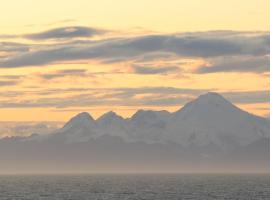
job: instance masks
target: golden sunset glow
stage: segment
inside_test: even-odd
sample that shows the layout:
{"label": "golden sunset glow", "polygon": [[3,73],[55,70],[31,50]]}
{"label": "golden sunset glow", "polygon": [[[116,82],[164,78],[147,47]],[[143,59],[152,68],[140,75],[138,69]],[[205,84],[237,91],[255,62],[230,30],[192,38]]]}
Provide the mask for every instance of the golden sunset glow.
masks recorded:
{"label": "golden sunset glow", "polygon": [[108,111],[113,110],[125,117],[130,117],[137,109],[149,109],[174,111],[181,108],[184,104],[201,94],[210,91],[219,92],[235,104],[249,112],[264,116],[270,116],[270,22],[270,0],[229,0],[225,1],[207,0],[202,1],[194,0],[139,0],[135,1],[123,0],[101,0],[97,1],[81,0],[74,1],[54,0],[43,1],[39,0],[0,0],[0,100],[0,121],[65,121],[78,112],[87,111],[96,118]]}

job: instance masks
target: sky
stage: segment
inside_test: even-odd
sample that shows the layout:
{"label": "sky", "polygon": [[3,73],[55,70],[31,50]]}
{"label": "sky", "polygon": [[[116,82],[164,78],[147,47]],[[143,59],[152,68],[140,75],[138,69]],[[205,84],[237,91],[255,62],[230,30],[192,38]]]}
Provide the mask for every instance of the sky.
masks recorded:
{"label": "sky", "polygon": [[0,121],[65,121],[77,113],[86,111],[96,118],[104,113],[112,110],[127,118],[139,109],[165,110],[174,111],[180,109],[183,105],[201,94],[211,91],[218,92],[235,104],[251,113],[266,117],[270,117],[270,25],[269,0],[228,0],[224,1],[210,0],[136,0],[101,0],[97,1],[85,0],[8,0],[0,0]]}

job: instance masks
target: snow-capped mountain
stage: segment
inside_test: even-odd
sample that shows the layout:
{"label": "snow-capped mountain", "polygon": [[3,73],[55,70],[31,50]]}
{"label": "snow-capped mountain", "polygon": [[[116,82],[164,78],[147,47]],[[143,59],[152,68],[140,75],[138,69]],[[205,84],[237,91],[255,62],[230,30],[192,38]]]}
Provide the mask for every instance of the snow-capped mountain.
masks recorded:
{"label": "snow-capped mountain", "polygon": [[156,111],[142,110],[138,110],[129,120],[129,136],[134,140],[138,141],[142,141],[150,143],[157,142],[162,142],[163,138],[163,136],[167,127],[167,125],[171,117],[171,113],[167,111]]}
{"label": "snow-capped mountain", "polygon": [[56,134],[60,134],[70,142],[83,142],[103,135],[118,136],[128,142],[133,142],[140,141],[148,143],[161,143],[172,142],[177,143],[185,147],[194,146],[202,147],[212,145],[218,146],[223,150],[231,150],[239,146],[248,145],[255,141],[266,137],[270,137],[270,122],[263,118],[253,115],[242,110],[235,106],[220,95],[216,93],[207,93],[188,103],[181,109],[173,113],[165,111],[153,111],[139,110],[130,119],[125,119],[113,112],[106,113],[95,121],[88,113],[82,113],[73,118],[62,128]]}
{"label": "snow-capped mountain", "polygon": [[249,144],[263,137],[270,137],[270,125],[269,121],[263,118],[255,116],[242,110],[235,106],[220,95],[216,93],[208,93],[200,96],[200,97],[184,106],[182,109],[172,114],[173,116],[167,125],[166,134],[167,134],[166,138],[173,141],[177,141],[183,145],[206,145],[213,143],[225,149],[230,149],[235,146],[240,146]]}
{"label": "snow-capped mountain", "polygon": [[56,136],[61,139],[61,138],[67,142],[69,143],[76,142],[80,142],[87,141],[93,138],[98,137],[99,133],[97,124],[96,122],[89,113],[84,112],[77,115],[71,119],[65,124],[63,128],[60,129],[51,135],[52,137]]}
{"label": "snow-capped mountain", "polygon": [[126,140],[128,140],[128,134],[127,136],[128,129],[126,120],[112,111],[106,113],[96,120],[98,127],[99,127],[100,135],[104,135],[119,136],[125,139]]}
{"label": "snow-capped mountain", "polygon": [[0,172],[26,170],[48,171],[57,172],[82,170],[86,172],[97,171],[105,172],[112,171],[120,172],[125,171],[162,171],[166,172],[191,170],[201,172],[212,172],[212,170],[229,171],[239,171],[239,169],[252,172],[256,169],[262,172],[269,172],[270,166],[270,121],[243,111],[232,104],[217,93],[207,93],[187,104],[181,109],[173,113],[165,111],[153,111],[139,110],[130,118],[125,119],[113,112],[106,113],[95,121],[88,113],[81,113],[74,117],[62,128],[48,135],[33,135],[29,137],[17,137],[0,139],[0,153],[1,167]]}

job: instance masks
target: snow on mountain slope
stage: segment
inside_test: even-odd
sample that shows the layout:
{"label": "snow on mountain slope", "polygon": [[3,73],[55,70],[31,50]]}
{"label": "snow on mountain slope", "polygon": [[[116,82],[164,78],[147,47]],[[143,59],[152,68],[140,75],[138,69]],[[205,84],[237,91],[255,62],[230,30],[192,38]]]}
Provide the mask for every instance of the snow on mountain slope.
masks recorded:
{"label": "snow on mountain slope", "polygon": [[95,121],[89,113],[84,112],[82,113],[81,113],[72,118],[64,125],[63,130],[67,130],[71,128],[84,128],[90,125],[96,123],[93,121]]}
{"label": "snow on mountain slope", "polygon": [[157,142],[161,142],[168,122],[170,119],[171,115],[169,112],[165,111],[156,111],[142,110],[138,110],[129,120],[129,136],[133,139],[131,140],[139,141],[137,140],[142,141],[150,143]]}
{"label": "snow on mountain slope", "polygon": [[225,99],[220,95],[216,93],[208,93],[201,96],[195,100],[189,103],[180,110],[174,113],[171,121],[167,125],[166,136],[169,140],[176,141],[184,145],[207,145],[211,143],[216,144],[226,150],[235,147],[233,146],[245,145],[249,144],[263,137],[270,137],[270,124],[267,120],[248,113],[238,108]]}
{"label": "snow on mountain slope", "polygon": [[68,142],[83,142],[95,137],[99,136],[99,132],[98,127],[95,120],[91,117],[91,115],[85,112],[84,112],[77,115],[70,120],[65,124],[63,128],[59,129],[56,133],[58,137],[62,137]]}
{"label": "snow on mountain slope", "polygon": [[128,138],[127,131],[128,133],[127,121],[123,118],[112,111],[111,111],[107,113],[106,113],[96,120],[97,124],[98,124],[99,130],[102,136],[103,135],[119,136],[127,140],[128,140]]}

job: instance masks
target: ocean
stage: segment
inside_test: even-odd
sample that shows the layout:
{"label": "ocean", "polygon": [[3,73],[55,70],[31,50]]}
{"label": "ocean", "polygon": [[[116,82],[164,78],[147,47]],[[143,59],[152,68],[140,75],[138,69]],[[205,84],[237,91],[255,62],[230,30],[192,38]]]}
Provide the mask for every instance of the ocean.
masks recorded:
{"label": "ocean", "polygon": [[209,200],[213,199],[228,200],[255,200],[270,199],[270,175],[261,175],[233,174],[187,174],[153,175],[155,174],[111,175],[102,175],[6,175],[0,176],[0,199],[3,200],[183,200],[187,199],[192,200]]}

